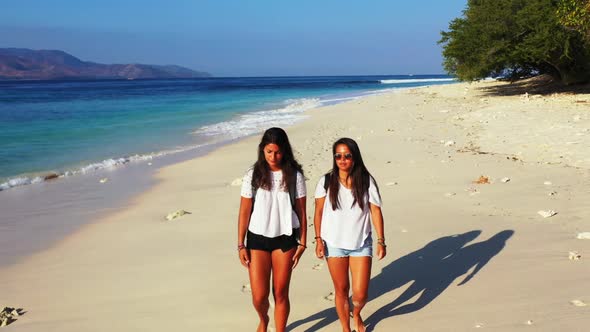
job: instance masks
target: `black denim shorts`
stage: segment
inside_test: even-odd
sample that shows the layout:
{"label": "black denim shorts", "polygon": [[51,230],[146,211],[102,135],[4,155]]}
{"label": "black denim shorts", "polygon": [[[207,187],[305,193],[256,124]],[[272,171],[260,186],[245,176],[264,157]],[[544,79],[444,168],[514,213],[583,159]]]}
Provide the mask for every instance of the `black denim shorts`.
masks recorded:
{"label": "black denim shorts", "polygon": [[248,249],[255,250],[261,250],[271,252],[275,250],[280,249],[285,252],[297,246],[298,244],[298,240],[299,228],[293,230],[292,235],[288,236],[286,235],[282,235],[277,237],[271,238],[256,234],[253,233],[248,230],[246,238],[247,241],[246,246]]}

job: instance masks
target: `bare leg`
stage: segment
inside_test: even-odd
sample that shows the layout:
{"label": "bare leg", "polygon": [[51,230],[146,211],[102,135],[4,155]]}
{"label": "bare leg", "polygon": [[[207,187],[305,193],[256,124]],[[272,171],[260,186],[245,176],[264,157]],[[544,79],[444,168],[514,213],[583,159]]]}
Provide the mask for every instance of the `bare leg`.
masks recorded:
{"label": "bare leg", "polygon": [[353,314],[353,321],[356,327],[356,332],[365,332],[365,326],[360,313],[367,301],[368,295],[368,289],[371,270],[372,258],[367,256],[368,257],[350,257],[350,268],[352,276],[352,292]]}
{"label": "bare leg", "polygon": [[349,257],[333,257],[331,258],[327,258],[328,265],[334,286],[335,292],[335,304],[337,313],[342,326],[343,332],[350,332],[350,318],[349,314],[350,310],[349,301],[349,291],[350,287],[349,278]]}
{"label": "bare leg", "polygon": [[269,319],[268,313],[269,307],[270,277],[272,263],[271,258],[271,253],[260,250],[250,250],[250,260],[249,273],[252,295],[253,304],[259,316],[260,322],[256,332],[266,332],[268,327]]}
{"label": "bare leg", "polygon": [[286,252],[281,251],[283,250],[274,250],[271,255],[272,259],[273,293],[275,301],[275,307],[274,314],[276,331],[281,332],[285,331],[290,310],[289,289],[293,263],[292,258],[295,253],[296,247]]}

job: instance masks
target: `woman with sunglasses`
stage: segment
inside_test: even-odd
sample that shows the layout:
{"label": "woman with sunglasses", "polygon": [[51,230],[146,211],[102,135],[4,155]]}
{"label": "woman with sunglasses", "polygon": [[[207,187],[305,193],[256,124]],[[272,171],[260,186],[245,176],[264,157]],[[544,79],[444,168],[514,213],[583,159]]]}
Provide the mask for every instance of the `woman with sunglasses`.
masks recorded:
{"label": "woman with sunglasses", "polygon": [[290,309],[289,290],[291,275],[306,247],[306,190],[302,167],[295,159],[286,132],[280,128],[269,128],[263,135],[258,147],[258,159],[244,177],[241,192],[241,198],[238,222],[238,253],[241,264],[248,269],[254,307],[258,314],[260,321],[257,332],[266,332],[269,321],[269,298],[271,277],[272,273],[272,287],[275,305],[274,310],[275,327],[277,332],[285,330]]}
{"label": "woman with sunglasses", "polygon": [[357,143],[349,138],[341,138],[334,143],[332,150],[334,158],[332,170],[320,179],[315,192],[315,207],[314,224],[316,236],[316,254],[319,259],[326,257],[335,290],[335,306],[343,331],[350,332],[350,317],[349,292],[351,283],[349,279],[349,269],[352,276],[352,310],[353,322],[358,332],[365,332],[365,326],[360,313],[367,301],[373,251],[372,240],[371,219],[375,230],[377,238],[376,255],[379,260],[386,256],[383,219],[381,208],[381,200],[377,184],[365,166]]}

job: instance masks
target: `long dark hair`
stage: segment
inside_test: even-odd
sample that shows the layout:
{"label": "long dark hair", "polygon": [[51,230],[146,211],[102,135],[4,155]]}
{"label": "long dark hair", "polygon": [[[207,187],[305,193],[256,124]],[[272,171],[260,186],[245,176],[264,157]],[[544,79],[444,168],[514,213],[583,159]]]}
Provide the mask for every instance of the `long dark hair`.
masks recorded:
{"label": "long dark hair", "polygon": [[258,146],[258,158],[253,167],[252,185],[257,188],[262,188],[268,190],[272,188],[271,177],[271,171],[264,155],[264,148],[269,144],[276,144],[282,153],[281,168],[283,174],[281,186],[287,191],[290,191],[289,184],[295,183],[294,179],[299,171],[303,176],[303,170],[301,165],[295,160],[291,146],[286,132],[282,129],[277,127],[266,129]]}
{"label": "long dark hair", "polygon": [[353,164],[348,176],[351,180],[352,187],[351,189],[354,199],[351,208],[357,203],[362,211],[368,203],[368,191],[372,177],[364,164],[359,147],[353,139],[349,138],[340,138],[334,143],[332,148],[333,162],[333,166],[330,172],[329,195],[333,210],[340,208],[340,203],[338,198],[339,184],[339,170],[334,156],[336,153],[337,146],[342,144],[347,146],[352,156]]}

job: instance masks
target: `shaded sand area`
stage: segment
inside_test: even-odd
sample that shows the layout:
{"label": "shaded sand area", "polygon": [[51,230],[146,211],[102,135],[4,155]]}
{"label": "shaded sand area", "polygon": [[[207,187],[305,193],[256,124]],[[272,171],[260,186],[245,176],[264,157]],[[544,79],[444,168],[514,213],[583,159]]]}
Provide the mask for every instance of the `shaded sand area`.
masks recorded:
{"label": "shaded sand area", "polygon": [[[577,239],[577,234],[590,231],[590,95],[490,95],[490,90],[504,83],[482,82],[397,91],[311,111],[311,119],[287,130],[308,179],[308,192],[312,193],[319,178],[331,166],[331,142],[344,135],[358,140],[366,163],[381,187],[389,255],[382,261],[374,261],[369,302],[364,311],[365,321],[373,331],[470,331],[476,329],[499,331],[588,331],[590,319],[590,287],[590,240]],[[251,305],[247,273],[236,257],[236,228],[241,177],[255,158],[258,136],[219,149],[205,156],[164,168],[157,174],[158,185],[137,197],[127,209],[86,227],[51,248],[0,270],[2,306],[21,307],[27,312],[4,330],[11,331],[254,331],[258,321]],[[289,327],[293,331],[340,331],[330,294],[332,287],[326,264],[314,257],[312,242],[294,274],[291,289],[292,308]],[[165,215],[180,208],[192,213],[167,222]],[[313,199],[308,197],[308,215],[312,215]],[[544,219],[538,211],[558,213]]]}

